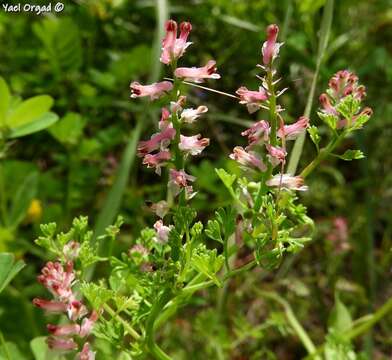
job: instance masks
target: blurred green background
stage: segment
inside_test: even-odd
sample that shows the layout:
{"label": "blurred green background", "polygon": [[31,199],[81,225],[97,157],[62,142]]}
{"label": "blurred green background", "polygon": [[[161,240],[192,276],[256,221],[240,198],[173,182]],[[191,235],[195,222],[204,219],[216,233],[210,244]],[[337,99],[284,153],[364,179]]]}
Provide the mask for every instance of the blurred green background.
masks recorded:
{"label": "blurred green background", "polygon": [[[0,74],[8,84],[13,95],[25,98],[46,93],[54,99],[53,110],[61,119],[49,129],[10,142],[1,166],[4,179],[0,193],[7,206],[19,200],[17,194],[27,175],[34,173],[38,176],[24,200],[28,200],[23,217],[16,228],[0,227],[0,251],[12,252],[27,262],[27,267],[0,296],[0,327],[5,339],[19,349],[21,359],[33,359],[29,343],[35,337],[45,335],[45,318],[30,302],[33,297],[44,292],[34,279],[47,256],[32,242],[39,234],[39,224],[55,220],[65,230],[75,215],[85,214],[98,231],[119,212],[125,217],[125,224],[116,252],[129,248],[141,229],[152,224],[153,218],[144,202],[160,200],[165,192],[165,184],[151,171],[141,166],[141,160],[133,156],[132,145],[139,136],[145,139],[158,124],[159,104],[130,100],[129,82],[136,80],[145,83],[172,75],[159,64],[157,50],[157,25],[168,15],[178,21],[189,20],[192,24],[191,45],[181,62],[185,66],[197,66],[211,58],[215,59],[222,79],[207,86],[233,94],[241,84],[253,89],[259,85],[256,76],[266,27],[270,22],[279,24],[284,45],[280,52],[279,71],[283,79],[281,86],[290,88],[281,99],[287,121],[297,117],[303,113],[316,63],[321,17],[325,0],[228,0],[168,1],[79,0],[64,1],[65,11],[38,16],[24,13],[10,14],[0,9]],[[316,340],[322,338],[336,289],[354,316],[371,312],[392,296],[391,270],[392,194],[391,149],[392,127],[392,4],[390,0],[338,0],[335,4],[331,35],[319,76],[311,121],[316,124],[317,96],[326,88],[329,78],[338,70],[346,68],[356,73],[367,88],[366,104],[374,109],[374,115],[363,131],[346,141],[341,147],[362,149],[366,156],[363,160],[348,162],[331,158],[307,181],[311,191],[301,196],[319,227],[315,239],[300,254],[287,260],[276,274],[253,272],[240,282],[233,282],[232,316],[206,328],[205,323],[216,315],[201,300],[183,312],[177,322],[167,325],[166,346],[181,359],[200,348],[214,359],[215,347],[222,347],[223,358],[242,359],[297,359],[304,355],[298,342],[289,335],[278,306],[266,306],[257,294],[259,287],[276,290],[289,301],[304,325]],[[261,120],[248,113],[232,99],[190,88],[188,98],[193,105],[206,104],[209,108],[208,115],[196,124],[198,130],[213,141],[191,169],[198,178],[196,205],[204,222],[227,198],[213,169],[217,167],[234,167],[227,157],[234,146],[245,144],[240,134],[249,120]],[[389,317],[356,344],[371,359],[387,359],[390,354],[392,321]],[[314,155],[314,149],[308,140],[299,167],[305,165]],[[263,318],[272,330],[250,330]],[[271,353],[258,353],[262,343],[268,344]]]}

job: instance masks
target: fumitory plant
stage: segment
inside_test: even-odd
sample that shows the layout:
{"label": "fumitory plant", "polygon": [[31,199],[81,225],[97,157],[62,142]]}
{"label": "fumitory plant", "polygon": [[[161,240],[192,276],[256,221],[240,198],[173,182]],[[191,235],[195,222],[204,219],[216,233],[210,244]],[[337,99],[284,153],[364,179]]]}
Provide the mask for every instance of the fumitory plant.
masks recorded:
{"label": "fumitory plant", "polygon": [[[55,223],[42,226],[43,235],[36,242],[53,254],[54,260],[47,263],[38,279],[50,292],[54,299],[35,299],[34,304],[49,313],[62,313],[67,320],[58,325],[48,324],[49,337],[46,343],[55,351],[76,355],[76,359],[95,359],[93,337],[109,342],[120,356],[163,359],[172,359],[156,342],[156,333],[176,312],[178,308],[189,303],[194,292],[213,286],[222,287],[229,279],[256,266],[269,270],[278,267],[285,254],[298,252],[311,238],[314,225],[297,195],[297,191],[307,191],[305,180],[322,160],[330,156],[337,156],[345,160],[359,159],[364,156],[359,150],[348,150],[343,154],[334,153],[341,141],[366,123],[371,115],[370,108],[362,109],[361,103],[365,95],[365,88],[358,84],[358,78],[348,70],[340,71],[331,78],[327,92],[320,96],[321,107],[318,114],[329,130],[329,135],[322,138],[319,128],[305,116],[289,124],[285,110],[279,103],[279,98],[287,89],[279,89],[280,81],[275,64],[282,44],[278,42],[278,25],[267,26],[267,41],[263,44],[260,68],[260,87],[254,91],[242,86],[236,91],[238,100],[252,113],[259,111],[261,119],[240,134],[246,138],[246,144],[236,146],[230,156],[243,169],[239,176],[222,169],[215,170],[232,199],[230,206],[216,209],[215,216],[205,224],[199,221],[197,212],[192,207],[192,200],[197,194],[197,178],[190,173],[189,166],[193,156],[198,156],[209,144],[211,140],[193,132],[192,125],[208,111],[207,106],[189,107],[184,87],[220,77],[214,60],[209,60],[203,67],[179,67],[179,62],[191,44],[188,40],[192,27],[189,22],[182,22],[178,28],[176,21],[171,20],[166,23],[166,34],[163,40],[160,61],[170,69],[172,77],[164,81],[148,85],[131,82],[131,98],[148,97],[163,104],[157,132],[148,139],[138,144],[137,151],[144,165],[153,170],[167,185],[167,197],[149,206],[156,217],[152,228],[144,229],[131,248],[119,257],[98,253],[98,247],[92,245],[92,234],[84,217],[75,219],[69,233],[57,233]],[[316,156],[299,175],[287,173],[286,166],[291,142],[307,131],[316,148]],[[106,263],[110,269],[109,275],[91,282],[91,266],[98,262]],[[101,241],[114,241],[122,223],[121,218],[112,226],[108,227]],[[207,246],[207,237],[218,242],[216,247]],[[238,263],[237,258],[240,252],[247,255]]]}

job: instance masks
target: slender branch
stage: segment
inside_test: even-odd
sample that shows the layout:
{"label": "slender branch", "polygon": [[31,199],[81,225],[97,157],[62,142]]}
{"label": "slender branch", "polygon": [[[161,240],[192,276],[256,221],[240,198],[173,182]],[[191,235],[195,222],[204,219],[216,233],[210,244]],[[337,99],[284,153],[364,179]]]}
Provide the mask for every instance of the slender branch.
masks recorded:
{"label": "slender branch", "polygon": [[141,337],[139,333],[135,330],[134,330],[132,326],[126,321],[116,312],[107,304],[104,304],[103,307],[106,312],[111,316],[121,323],[124,327],[124,328],[135,340],[139,340]]}

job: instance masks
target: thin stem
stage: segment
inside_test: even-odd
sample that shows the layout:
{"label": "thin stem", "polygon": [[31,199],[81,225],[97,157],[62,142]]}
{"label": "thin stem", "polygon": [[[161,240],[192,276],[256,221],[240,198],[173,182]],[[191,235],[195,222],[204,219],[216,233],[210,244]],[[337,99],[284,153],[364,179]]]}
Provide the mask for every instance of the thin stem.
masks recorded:
{"label": "thin stem", "polygon": [[132,326],[126,321],[116,312],[107,304],[104,304],[103,307],[106,312],[111,316],[121,323],[124,327],[124,328],[135,340],[139,340],[141,337],[139,333],[135,330],[134,330]]}
{"label": "thin stem", "polygon": [[344,131],[338,136],[334,137],[328,145],[324,148],[320,150],[320,151],[314,160],[309,164],[306,167],[301,173],[300,176],[304,178],[306,178],[320,163],[323,160],[330,155],[333,150],[337,147],[346,135],[346,131]]}

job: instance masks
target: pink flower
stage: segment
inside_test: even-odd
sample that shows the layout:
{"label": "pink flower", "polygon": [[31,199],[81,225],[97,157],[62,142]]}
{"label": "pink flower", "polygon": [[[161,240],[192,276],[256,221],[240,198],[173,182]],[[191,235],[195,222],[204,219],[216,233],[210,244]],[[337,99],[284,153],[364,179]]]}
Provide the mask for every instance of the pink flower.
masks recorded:
{"label": "pink flower", "polygon": [[159,128],[160,130],[164,130],[170,126],[168,125],[172,125],[171,124],[169,120],[170,116],[170,112],[165,108],[162,108],[161,111],[161,118],[159,122]]}
{"label": "pink flower", "polygon": [[333,220],[333,227],[327,236],[327,239],[333,243],[337,252],[342,252],[350,249],[350,246],[348,242],[348,226],[347,219],[343,217],[339,216],[340,217],[335,217]]}
{"label": "pink flower", "polygon": [[309,125],[309,120],[306,116],[302,116],[294,123],[290,125],[285,125],[279,129],[277,133],[280,138],[284,138],[287,140],[292,140],[297,139],[298,135],[302,134]]}
{"label": "pink flower", "polygon": [[230,158],[236,161],[243,166],[251,168],[256,168],[262,171],[266,171],[267,168],[261,159],[256,156],[253,152],[249,152],[245,151],[242,147],[238,146],[233,149],[233,153],[230,156]]}
{"label": "pink flower", "polygon": [[65,257],[67,261],[71,261],[78,257],[80,249],[80,244],[77,242],[73,240],[64,245],[63,250],[64,257]]}
{"label": "pink flower", "polygon": [[182,111],[180,118],[184,123],[190,123],[188,124],[195,122],[200,116],[208,111],[208,108],[205,106],[199,106],[197,109],[189,108]]}
{"label": "pink flower", "polygon": [[170,142],[175,137],[176,131],[173,127],[168,126],[163,130],[159,133],[153,135],[150,140],[146,141],[140,141],[137,148],[138,156],[142,157],[151,152],[158,149],[162,150],[166,149]]}
{"label": "pink flower", "polygon": [[137,253],[143,256],[147,256],[149,253],[148,249],[143,246],[144,245],[138,244],[134,244],[131,249],[129,251],[130,256],[132,254]]}
{"label": "pink flower", "polygon": [[131,98],[149,96],[151,100],[157,99],[158,98],[162,96],[163,94],[168,92],[172,90],[173,86],[171,82],[167,81],[161,81],[163,82],[154,83],[150,85],[141,85],[140,83],[136,82],[132,82],[130,86],[131,90]]}
{"label": "pink flower", "polygon": [[176,113],[180,111],[182,111],[183,107],[186,103],[186,96],[180,95],[175,103],[174,101],[170,102],[170,109],[172,113]]}
{"label": "pink flower", "polygon": [[177,196],[180,192],[183,187],[186,191],[187,199],[189,199],[194,196],[193,190],[192,186],[188,185],[188,180],[189,182],[193,182],[197,179],[195,177],[188,174],[186,174],[184,170],[180,170],[170,169],[170,172],[168,186],[173,195]]}
{"label": "pink flower", "polygon": [[164,225],[162,220],[158,220],[154,225],[154,226],[156,233],[155,240],[156,242],[161,244],[165,244],[168,242],[169,234],[172,228]]}
{"label": "pink flower", "polygon": [[38,307],[43,309],[44,310],[49,313],[61,313],[66,312],[67,308],[67,307],[66,303],[59,301],[51,301],[43,299],[36,298],[34,299],[33,300],[33,304]]}
{"label": "pink flower", "polygon": [[89,318],[84,318],[80,327],[80,334],[79,332],[80,337],[84,337],[90,334],[91,331],[94,325],[98,319],[98,314],[96,311],[92,311],[92,312]]}
{"label": "pink flower", "polygon": [[292,190],[305,191],[309,188],[308,187],[304,185],[304,180],[302,177],[298,176],[292,176],[289,174],[277,174],[267,181],[266,184],[271,187],[280,187],[284,189]]}
{"label": "pink flower", "polygon": [[165,165],[167,161],[171,160],[171,153],[167,150],[163,150],[165,151],[161,151],[156,154],[148,154],[144,156],[143,163],[145,166],[146,164],[148,168],[156,168],[155,172],[159,175],[161,175],[161,167]]}
{"label": "pink flower", "polygon": [[191,136],[186,136],[180,135],[180,139],[179,148],[182,151],[188,153],[192,155],[197,155],[199,154],[203,151],[205,147],[209,145],[209,139],[207,138],[201,138],[201,134],[197,134],[199,135]]}
{"label": "pink flower", "polygon": [[267,142],[269,138],[270,131],[270,127],[267,121],[263,120],[257,122],[248,129],[242,132],[241,135],[243,136],[247,136],[248,138],[249,145],[247,149],[255,145],[260,143]]}
{"label": "pink flower", "polygon": [[240,97],[240,104],[245,104],[247,107],[249,113],[252,113],[258,110],[261,106],[260,102],[267,100],[268,97],[266,92],[263,87],[259,87],[259,91],[252,91],[247,89],[246,87],[242,86],[236,92]]}
{"label": "pink flower", "polygon": [[42,270],[42,275],[38,276],[38,281],[42,284],[57,298],[63,301],[64,300],[72,298],[73,294],[72,295],[71,285],[75,278],[75,275],[73,271],[73,266],[72,262],[68,262],[65,266],[65,271],[61,263],[57,262],[48,262]]}
{"label": "pink flower", "polygon": [[358,85],[358,77],[354,74],[347,70],[341,70],[336,73],[329,81],[329,95],[336,100],[340,99],[351,94],[359,100],[362,100],[366,94],[364,85]]}
{"label": "pink flower", "polygon": [[81,318],[87,314],[87,310],[86,308],[81,301],[75,300],[73,300],[68,304],[67,309],[67,315],[70,320],[75,321]]}
{"label": "pink flower", "polygon": [[267,155],[272,165],[275,166],[279,164],[280,163],[285,163],[285,160],[287,153],[283,148],[279,147],[275,147],[269,144],[267,144],[266,147],[269,154],[270,155]]}
{"label": "pink flower", "polygon": [[165,64],[169,64],[183,55],[186,49],[192,43],[186,41],[192,28],[191,24],[188,22],[182,22],[180,25],[180,35],[177,40],[177,24],[174,20],[170,20],[166,22],[166,35],[162,42],[162,53],[160,59],[161,62]]}
{"label": "pink flower", "polygon": [[85,343],[82,349],[82,351],[77,354],[76,359],[77,360],[95,360],[95,352],[93,352],[90,348],[90,347],[89,343]]}
{"label": "pink flower", "polygon": [[48,345],[49,348],[55,350],[60,350],[67,351],[76,350],[78,347],[77,343],[72,339],[64,338],[65,339],[60,338],[56,338],[52,336],[48,337],[46,341]]}
{"label": "pink flower", "polygon": [[324,114],[334,115],[338,115],[338,113],[336,109],[332,105],[329,98],[327,94],[324,93],[320,95],[319,100],[323,108],[322,112],[326,113]]}
{"label": "pink flower", "polygon": [[276,43],[279,30],[278,26],[274,24],[267,26],[267,41],[263,43],[262,49],[263,61],[264,65],[269,65],[278,55],[280,47],[283,43]]}
{"label": "pink flower", "polygon": [[50,333],[55,336],[67,336],[79,334],[80,330],[80,326],[77,324],[73,324],[55,325],[49,324],[48,323],[47,328]]}
{"label": "pink flower", "polygon": [[217,69],[216,66],[216,62],[210,59],[204,67],[196,68],[197,67],[187,68],[185,67],[177,68],[174,73],[177,78],[184,78],[185,80],[192,81],[196,83],[200,83],[204,81],[204,79],[220,79],[220,75],[216,73]]}

